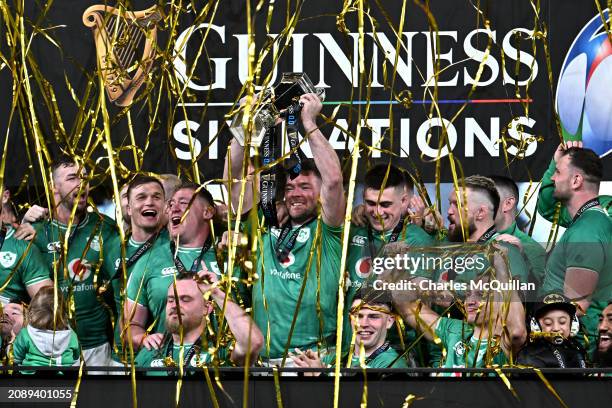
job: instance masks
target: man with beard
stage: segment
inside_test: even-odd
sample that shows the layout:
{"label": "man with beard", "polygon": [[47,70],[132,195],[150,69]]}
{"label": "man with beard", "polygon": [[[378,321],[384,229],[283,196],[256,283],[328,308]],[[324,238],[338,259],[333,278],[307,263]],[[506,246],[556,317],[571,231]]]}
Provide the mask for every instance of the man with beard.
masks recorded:
{"label": "man with beard", "polygon": [[599,186],[603,176],[603,165],[601,160],[592,150],[573,147],[562,151],[555,161],[556,169],[551,179],[555,184],[554,197],[562,203],[573,219],[549,255],[546,266],[546,272],[541,294],[562,293],[577,305],[577,313],[581,321],[581,329],[588,337],[589,343],[587,349],[592,357],[596,347],[598,319],[601,313],[606,306],[612,292],[612,260],[609,256],[612,252],[612,220],[602,208],[598,199]]}
{"label": "man with beard", "polygon": [[[447,217],[449,222],[447,239],[452,243],[459,243],[487,245],[495,241],[498,233],[495,227],[495,216],[500,202],[498,193],[492,180],[483,176],[475,175],[464,179],[458,191],[452,191],[449,196],[449,206]],[[449,248],[447,254],[452,255],[454,267],[444,270],[444,262],[442,274],[437,268],[422,268],[417,271],[418,280],[425,278],[444,282],[453,281],[468,282],[487,270],[489,266],[489,261],[484,255],[483,251],[473,252],[471,246],[463,246],[458,249]],[[502,242],[498,244],[505,247],[508,259],[510,276],[523,282],[528,282],[528,268],[523,257],[515,246]],[[446,305],[446,301],[441,303]]]}
{"label": "man with beard", "polygon": [[74,302],[75,314],[74,329],[82,346],[85,363],[90,366],[104,366],[110,364],[111,347],[109,343],[110,320],[108,311],[98,299],[97,293],[98,285],[103,280],[96,274],[101,270],[102,256],[102,245],[112,237],[116,232],[113,220],[96,212],[87,212],[87,200],[89,192],[89,185],[85,169],[71,158],[61,158],[52,165],[53,208],[51,212],[51,219],[33,224],[36,231],[34,243],[46,257],[47,263],[52,266],[52,278],[58,284],[64,295],[67,302]]}
{"label": "man with beard", "polygon": [[[134,362],[140,367],[185,367],[187,373],[194,373],[193,367],[213,366],[244,365],[247,360],[250,366],[256,359],[259,351],[263,344],[263,335],[248,314],[230,299],[226,299],[225,292],[217,286],[217,277],[214,273],[201,271],[196,275],[188,273],[177,274],[167,291],[165,326],[166,332],[158,350],[142,348]],[[210,297],[219,309],[224,309],[224,317],[235,341],[231,353],[225,346],[215,350],[215,339],[206,339],[207,317],[212,313],[214,305],[206,299]],[[168,375],[166,371],[150,371],[148,375]]]}
{"label": "man with beard", "polygon": [[[566,150],[572,148],[583,148],[583,141],[565,141],[565,143],[559,145],[548,168],[542,177],[540,188],[538,193],[537,208],[538,213],[550,222],[553,222],[558,213],[557,224],[566,228],[572,223],[572,217],[564,203],[555,197],[555,184],[552,178],[556,170],[556,164],[561,158]],[[600,204],[603,210],[607,212],[609,217],[612,217],[612,196],[603,194],[598,196]],[[558,210],[558,204],[562,205]]]}
{"label": "man with beard", "polygon": [[[288,176],[284,192],[284,200],[290,219],[279,228],[270,227],[262,231],[253,260],[258,278],[254,283],[252,292],[254,320],[263,331],[269,345],[261,353],[267,365],[281,365],[287,362],[285,351],[300,348],[304,350],[333,346],[336,329],[338,294],[338,283],[340,278],[341,234],[345,208],[345,202],[340,162],[336,153],[317,126],[316,120],[322,108],[321,100],[314,94],[305,94],[300,97],[301,108],[300,117],[314,160],[303,160],[300,174],[291,180]],[[243,215],[260,199],[256,197],[254,201],[253,180],[248,180],[246,194],[240,196],[241,182],[232,182],[231,187],[233,208],[237,212],[241,198]],[[244,149],[234,138],[226,165],[224,179],[229,180],[229,164],[231,160],[231,174],[233,178],[241,177],[244,159]],[[259,211],[257,218],[253,217],[244,226],[249,236],[256,237],[264,211]],[[319,218],[319,200],[321,205]]]}
{"label": "man with beard", "polygon": [[[169,239],[160,240],[133,268],[127,284],[127,300],[124,306],[124,323],[130,325],[129,337],[135,350],[143,346],[147,349],[157,349],[161,346],[165,329],[165,314],[167,291],[177,273],[195,274],[201,271],[208,271],[220,276],[221,272],[217,263],[211,232],[210,224],[215,212],[215,206],[211,195],[206,189],[192,183],[184,183],[176,191],[168,203],[167,211]],[[151,333],[146,332],[148,327],[152,327]],[[123,331],[127,333],[127,327]]]}
{"label": "man with beard", "polygon": [[596,367],[605,368],[612,367],[612,300],[602,312],[600,318],[598,329],[599,333],[597,348],[597,350],[595,354],[594,363]]}
{"label": "man with beard", "polygon": [[23,327],[24,325],[24,308],[21,302],[14,300],[3,306],[2,313],[0,320],[0,331],[1,341],[0,360],[3,365],[8,365],[7,356],[8,347],[14,340],[16,336]]}
{"label": "man with beard", "polygon": [[130,362],[129,353],[125,347],[126,337],[125,326],[122,321],[126,284],[132,271],[140,261],[147,262],[148,256],[154,251],[165,250],[168,244],[168,238],[166,229],[160,231],[163,227],[165,200],[164,190],[161,181],[154,177],[143,175],[137,175],[126,187],[127,202],[125,208],[125,215],[130,221],[129,229],[130,233],[125,249],[124,257],[122,258],[122,244],[118,235],[105,245],[105,253],[104,270],[107,278],[110,282],[114,297],[115,315],[113,358],[114,362]]}

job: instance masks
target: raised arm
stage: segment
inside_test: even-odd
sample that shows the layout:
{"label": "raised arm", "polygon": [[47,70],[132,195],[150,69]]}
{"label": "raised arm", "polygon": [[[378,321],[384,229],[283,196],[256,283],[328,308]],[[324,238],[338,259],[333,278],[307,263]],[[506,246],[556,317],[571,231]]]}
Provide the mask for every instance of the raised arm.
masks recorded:
{"label": "raised arm", "polygon": [[202,270],[198,275],[200,291],[204,294],[210,293],[211,297],[221,310],[225,307],[224,317],[235,339],[236,343],[231,355],[231,360],[238,365],[243,365],[248,354],[251,364],[256,360],[258,352],[262,348],[264,340],[261,331],[249,315],[237,304],[229,298],[226,299],[226,295],[224,291],[218,288],[216,284],[218,280],[217,276],[212,272]]}
{"label": "raised arm", "polygon": [[316,120],[321,110],[322,106],[321,101],[317,95],[311,93],[302,95],[299,100],[302,104],[301,119],[317,168],[321,175],[322,183],[321,187],[322,215],[323,221],[330,226],[340,226],[343,222],[346,202],[344,194],[342,174],[340,162],[336,153],[328,141],[323,135],[316,124]]}
{"label": "raised arm", "polygon": [[[243,179],[243,167],[245,163],[245,148],[238,143],[236,139],[232,139],[230,143],[230,148],[225,160],[223,180],[227,180],[228,186],[231,196],[232,210],[235,214],[238,211],[240,199],[240,194],[243,181],[245,184],[245,192],[242,205],[242,213],[246,213],[253,207],[253,203],[259,201],[254,195],[253,184],[255,180],[251,167],[249,166],[246,179]],[[231,181],[230,178],[230,162],[231,164]]]}

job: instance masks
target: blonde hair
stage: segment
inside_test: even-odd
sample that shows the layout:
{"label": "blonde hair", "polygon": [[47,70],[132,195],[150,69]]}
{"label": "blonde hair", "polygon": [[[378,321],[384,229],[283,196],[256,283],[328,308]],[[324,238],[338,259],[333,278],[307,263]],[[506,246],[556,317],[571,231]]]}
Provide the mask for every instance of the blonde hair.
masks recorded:
{"label": "blonde hair", "polygon": [[54,303],[54,287],[50,286],[45,286],[38,291],[31,301],[26,314],[27,324],[35,328],[42,330],[65,330],[69,328],[67,315],[65,309],[61,291],[57,291],[57,304]]}

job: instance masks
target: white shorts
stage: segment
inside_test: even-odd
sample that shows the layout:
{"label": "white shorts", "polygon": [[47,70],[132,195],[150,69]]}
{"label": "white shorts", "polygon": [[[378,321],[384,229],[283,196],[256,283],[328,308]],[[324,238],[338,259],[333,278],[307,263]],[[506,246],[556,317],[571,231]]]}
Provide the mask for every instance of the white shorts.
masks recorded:
{"label": "white shorts", "polygon": [[[98,367],[101,366],[112,366],[111,351],[110,345],[108,342],[99,346],[89,349],[84,349],[82,350],[84,361],[86,366]],[[105,372],[88,372],[91,374],[105,374]]]}

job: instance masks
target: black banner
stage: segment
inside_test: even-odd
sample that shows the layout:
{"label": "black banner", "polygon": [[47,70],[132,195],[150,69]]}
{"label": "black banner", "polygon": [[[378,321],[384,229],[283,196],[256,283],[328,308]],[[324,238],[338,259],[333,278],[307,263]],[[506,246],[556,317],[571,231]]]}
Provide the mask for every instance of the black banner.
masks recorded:
{"label": "black banner", "polygon": [[[595,33],[606,35],[595,6],[568,0],[542,1],[538,11],[532,1],[494,2],[477,9],[470,1],[438,2],[405,2],[368,2],[361,31],[358,12],[350,11],[341,20],[342,2],[310,1],[297,9],[286,10],[286,2],[276,2],[251,11],[255,37],[254,62],[255,84],[262,84],[270,73],[274,85],[283,72],[305,71],[316,86],[327,89],[323,114],[330,117],[339,104],[334,125],[324,125],[324,132],[348,168],[357,128],[361,124],[361,170],[374,161],[392,159],[404,168],[417,170],[425,182],[436,181],[436,164],[440,163],[440,181],[451,181],[450,153],[465,174],[509,174],[518,181],[539,180],[560,140],[561,129],[581,137],[603,157],[610,149],[610,131],[606,126],[612,105],[595,91],[610,89],[605,41],[595,44],[579,38],[581,30],[596,26]],[[166,17],[158,26],[156,58],[130,109],[118,107],[106,100],[114,153],[127,171],[137,169],[193,175],[197,169],[204,179],[220,178],[230,136],[227,115],[241,95],[249,76],[247,13],[243,0],[219,3],[195,2],[181,6],[159,3]],[[57,1],[45,9],[33,2],[25,3],[26,62],[31,88],[31,102],[23,91],[15,99],[13,88],[22,91],[25,72],[19,54],[23,51],[18,37],[9,42],[4,34],[0,49],[5,58],[16,63],[0,69],[0,85],[4,102],[0,108],[2,139],[9,134],[5,176],[8,185],[18,185],[27,174],[34,181],[40,176],[35,140],[44,140],[52,157],[62,149],[86,157],[98,173],[107,174],[108,154],[103,145],[103,117],[98,109],[100,92],[94,39],[91,29],[83,24],[83,12],[96,1]],[[562,94],[563,114],[559,123],[555,113],[558,79],[569,86]],[[144,10],[156,3],[133,0],[129,10]],[[289,40],[286,30],[293,16],[300,16]],[[605,179],[611,179],[610,166],[605,165]],[[439,150],[439,140],[445,137],[448,143]],[[21,10],[14,4],[10,7],[18,16]],[[11,99],[17,102],[11,117]],[[5,20],[2,31],[11,32]],[[482,60],[482,75],[476,77]]]}

